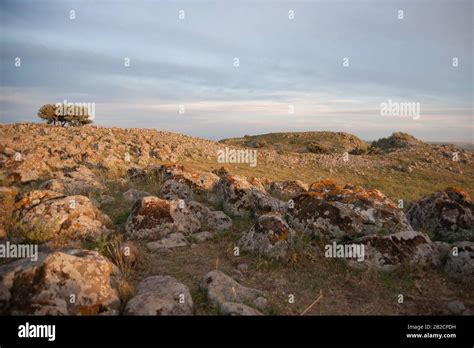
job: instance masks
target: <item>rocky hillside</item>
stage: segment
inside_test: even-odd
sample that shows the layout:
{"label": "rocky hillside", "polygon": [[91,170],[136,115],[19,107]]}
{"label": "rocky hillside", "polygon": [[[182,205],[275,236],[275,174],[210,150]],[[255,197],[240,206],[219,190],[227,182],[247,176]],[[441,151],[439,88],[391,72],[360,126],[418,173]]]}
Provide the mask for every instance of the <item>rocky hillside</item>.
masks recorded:
{"label": "rocky hillside", "polygon": [[[65,128],[36,124],[0,125],[0,245],[0,307],[0,314],[55,315],[179,315],[212,314],[237,315],[288,314],[471,314],[474,309],[474,205],[471,199],[474,189],[473,154],[450,146],[429,145],[397,147],[396,151],[342,156],[334,143],[328,153],[288,153],[259,147],[256,167],[243,163],[218,163],[218,153],[225,147],[243,151],[237,146],[148,129],[124,129],[89,126]],[[37,246],[38,253],[33,261],[5,251],[20,245]]]}
{"label": "rocky hillside", "polygon": [[279,133],[272,133],[260,135],[248,136],[241,138],[234,138],[221,140],[221,143],[244,147],[269,149],[288,152],[328,154],[358,153],[367,151],[367,144],[354,135],[342,132],[334,132],[320,131],[318,132],[301,132]]}
{"label": "rocky hillside", "polygon": [[400,132],[394,132],[391,136],[386,138],[382,138],[376,141],[372,142],[371,147],[374,150],[378,150],[384,152],[390,152],[395,151],[401,149],[405,149],[417,147],[429,147],[429,145],[417,139],[411,135],[406,133]]}

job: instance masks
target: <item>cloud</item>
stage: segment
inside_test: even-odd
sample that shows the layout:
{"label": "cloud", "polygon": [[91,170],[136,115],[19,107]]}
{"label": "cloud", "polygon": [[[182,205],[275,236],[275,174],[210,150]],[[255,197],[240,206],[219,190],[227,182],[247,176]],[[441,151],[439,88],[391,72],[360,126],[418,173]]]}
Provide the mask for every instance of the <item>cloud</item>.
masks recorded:
{"label": "cloud", "polygon": [[[7,0],[0,5],[2,13],[1,90],[2,121],[9,122],[34,119],[38,108],[44,103],[68,100],[88,101],[97,103],[97,123],[110,126],[128,126],[138,124],[213,138],[296,128],[300,130],[327,129],[351,131],[365,137],[376,137],[402,128],[416,135],[444,140],[472,140],[473,79],[472,68],[472,3],[468,1],[445,2],[434,1],[428,6],[424,1],[352,2],[323,2],[291,1],[249,3],[167,2],[120,2],[112,6],[107,2],[44,1],[39,4],[33,1],[18,2]],[[380,103],[389,100],[420,102],[424,116],[419,124],[378,118]],[[185,115],[176,115],[180,103],[186,106]],[[14,57],[22,57],[21,69],[13,65]],[[404,21],[396,19],[399,8],[404,10]],[[288,20],[288,9],[295,10],[295,20]],[[455,55],[461,64],[455,68],[450,64]],[[186,20],[179,20],[177,12],[185,10]],[[70,9],[76,11],[76,20],[69,20]],[[124,67],[124,57],[130,57],[131,67]],[[351,61],[347,68],[341,64],[345,56]],[[239,57],[240,67],[233,67],[234,57]],[[288,114],[289,104],[295,107],[295,115]]]}

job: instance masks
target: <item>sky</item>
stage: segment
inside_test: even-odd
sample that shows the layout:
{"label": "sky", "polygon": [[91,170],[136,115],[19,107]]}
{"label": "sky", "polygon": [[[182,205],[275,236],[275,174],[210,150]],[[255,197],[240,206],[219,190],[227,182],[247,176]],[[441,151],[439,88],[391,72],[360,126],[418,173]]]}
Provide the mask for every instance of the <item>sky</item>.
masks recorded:
{"label": "sky", "polygon": [[[95,103],[95,124],[106,126],[153,128],[213,139],[274,132],[327,130],[353,133],[365,140],[374,140],[397,131],[407,132],[425,141],[474,142],[473,89],[473,0],[448,0],[278,1],[274,0],[234,1],[147,1],[100,1],[1,0],[0,5],[0,51],[0,123],[38,122],[37,111],[45,103],[78,102]],[[419,103],[419,118],[412,115],[381,114],[381,105],[390,101],[394,106],[398,103]]]}

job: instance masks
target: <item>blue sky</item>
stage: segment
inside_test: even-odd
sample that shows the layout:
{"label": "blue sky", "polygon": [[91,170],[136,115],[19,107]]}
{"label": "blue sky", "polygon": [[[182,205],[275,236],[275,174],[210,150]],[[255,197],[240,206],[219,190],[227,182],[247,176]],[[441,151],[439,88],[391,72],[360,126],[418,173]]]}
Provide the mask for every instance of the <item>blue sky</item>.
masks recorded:
{"label": "blue sky", "polygon": [[[473,141],[473,2],[469,0],[354,1],[112,1],[1,1],[1,92],[0,96],[1,122],[37,121],[36,112],[42,104],[64,101],[93,102],[97,105],[95,123],[106,126],[155,128],[214,139],[279,131],[333,130],[350,132],[368,140],[386,136],[395,131],[405,131],[427,141]],[[387,101],[420,103],[421,119],[380,116],[380,104]],[[452,67],[453,56],[459,59],[459,67]],[[15,57],[21,57],[21,67],[15,67]],[[130,57],[130,67],[124,67],[124,57]],[[349,67],[343,67],[343,57],[349,57]],[[403,10],[404,19],[398,19],[398,10]],[[75,20],[70,19],[70,10],[75,10]],[[287,18],[290,10],[294,10],[294,19]],[[234,57],[239,57],[239,67],[234,66]],[[179,113],[179,105],[186,107],[183,115]],[[179,19],[180,10],[184,10],[185,18]],[[288,112],[290,105],[295,109],[293,115]]]}

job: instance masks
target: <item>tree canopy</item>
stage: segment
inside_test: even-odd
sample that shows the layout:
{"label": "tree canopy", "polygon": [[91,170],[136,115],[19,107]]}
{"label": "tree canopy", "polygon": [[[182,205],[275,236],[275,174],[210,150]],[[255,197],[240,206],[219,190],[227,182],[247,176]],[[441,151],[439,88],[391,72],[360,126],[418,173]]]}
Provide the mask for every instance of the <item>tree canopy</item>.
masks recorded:
{"label": "tree canopy", "polygon": [[78,126],[93,123],[89,116],[89,109],[85,106],[77,106],[73,104],[70,106],[59,104],[45,104],[39,109],[38,113],[38,117],[44,120],[49,124],[65,126]]}

